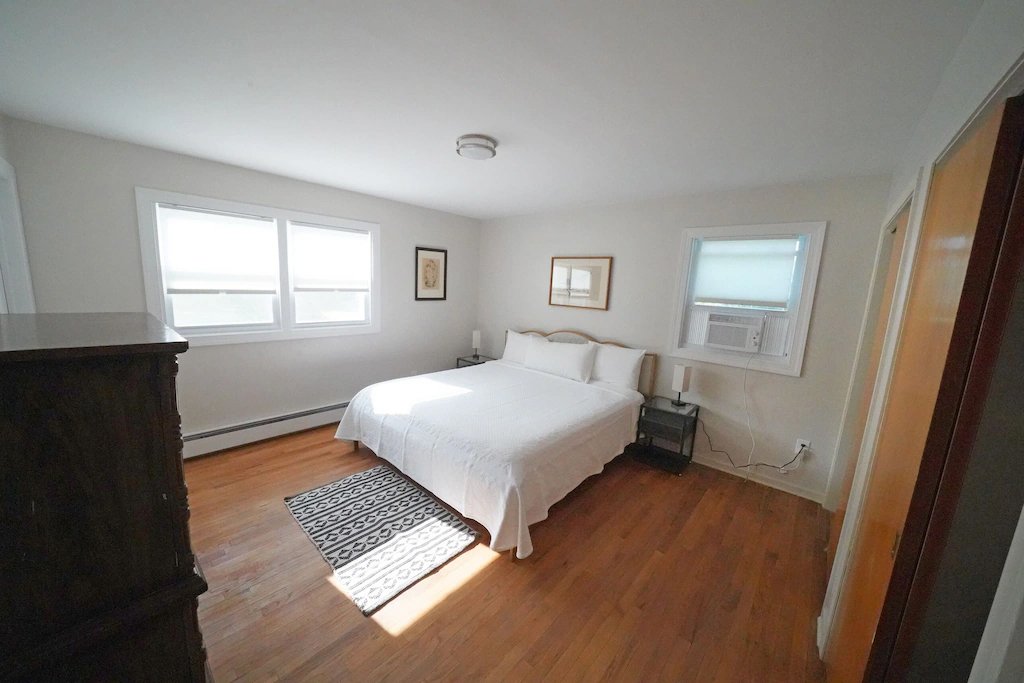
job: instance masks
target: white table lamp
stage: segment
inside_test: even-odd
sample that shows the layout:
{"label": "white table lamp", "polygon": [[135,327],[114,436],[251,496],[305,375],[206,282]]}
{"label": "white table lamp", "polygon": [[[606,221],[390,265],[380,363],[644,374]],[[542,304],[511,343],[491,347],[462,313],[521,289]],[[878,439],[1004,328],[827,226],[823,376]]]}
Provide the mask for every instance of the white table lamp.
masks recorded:
{"label": "white table lamp", "polygon": [[672,390],[677,393],[677,399],[672,400],[672,404],[678,406],[686,405],[686,402],[682,401],[681,394],[688,391],[692,374],[692,367],[683,365],[675,365],[674,368],[672,384]]}
{"label": "white table lamp", "polygon": [[479,349],[481,345],[480,340],[481,340],[480,331],[475,329],[472,333],[472,346],[474,349],[474,358],[479,358]]}

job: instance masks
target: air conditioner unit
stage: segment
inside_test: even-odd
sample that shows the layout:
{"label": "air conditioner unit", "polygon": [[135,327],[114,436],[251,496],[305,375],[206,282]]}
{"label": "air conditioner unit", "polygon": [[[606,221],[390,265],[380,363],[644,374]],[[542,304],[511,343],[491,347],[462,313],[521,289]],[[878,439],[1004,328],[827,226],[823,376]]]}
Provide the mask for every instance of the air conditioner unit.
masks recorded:
{"label": "air conditioner unit", "polygon": [[759,350],[764,319],[762,315],[754,316],[721,314],[713,313],[708,317],[707,332],[704,345],[708,347],[745,352],[755,352]]}

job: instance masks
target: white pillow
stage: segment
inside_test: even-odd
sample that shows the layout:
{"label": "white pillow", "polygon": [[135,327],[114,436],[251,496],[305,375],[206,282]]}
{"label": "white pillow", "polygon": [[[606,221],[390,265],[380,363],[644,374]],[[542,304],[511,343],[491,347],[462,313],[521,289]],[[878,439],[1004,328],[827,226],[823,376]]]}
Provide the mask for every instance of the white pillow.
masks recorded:
{"label": "white pillow", "polygon": [[646,351],[642,349],[625,348],[607,344],[594,344],[596,351],[591,381],[600,381],[612,383],[626,387],[637,391],[643,361]]}
{"label": "white pillow", "polygon": [[585,383],[589,381],[593,367],[596,349],[594,345],[556,342],[550,342],[541,338],[534,338],[530,343],[527,349],[525,364],[527,368],[533,369]]}
{"label": "white pillow", "polygon": [[506,361],[522,364],[525,362],[528,347],[531,339],[539,339],[546,342],[546,340],[535,335],[522,334],[508,329],[506,337],[506,343],[502,359]]}

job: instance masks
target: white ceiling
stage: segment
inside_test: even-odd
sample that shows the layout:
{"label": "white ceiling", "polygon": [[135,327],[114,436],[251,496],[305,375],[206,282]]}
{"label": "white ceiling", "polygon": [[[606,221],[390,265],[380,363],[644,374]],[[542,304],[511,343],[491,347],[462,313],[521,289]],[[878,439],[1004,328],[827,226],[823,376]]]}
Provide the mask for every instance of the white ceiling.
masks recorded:
{"label": "white ceiling", "polygon": [[[495,217],[582,205],[892,170],[949,59],[978,8],[981,0],[848,0],[480,1],[335,2],[246,0],[39,2],[5,0],[0,7],[0,110],[10,115],[477,217]],[[454,152],[455,137],[474,131],[499,139],[498,157],[485,163],[461,159]]]}

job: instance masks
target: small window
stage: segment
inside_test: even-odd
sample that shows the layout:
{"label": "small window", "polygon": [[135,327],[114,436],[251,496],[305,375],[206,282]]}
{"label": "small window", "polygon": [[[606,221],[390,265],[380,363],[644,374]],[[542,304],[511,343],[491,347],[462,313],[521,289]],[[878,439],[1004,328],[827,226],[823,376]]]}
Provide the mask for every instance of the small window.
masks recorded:
{"label": "small window", "polygon": [[689,229],[684,231],[677,313],[671,346],[675,356],[735,366],[746,366],[783,374],[800,375],[801,367],[825,227],[824,223],[790,224]]}
{"label": "small window", "polygon": [[136,188],[148,307],[152,312],[196,344],[231,343],[379,331],[379,299],[375,273],[379,272],[379,227],[370,223]]}
{"label": "small window", "polygon": [[294,305],[294,322],[298,325],[314,325],[364,323],[369,320],[371,243],[369,233],[300,223],[290,223],[290,230],[292,290]]}

